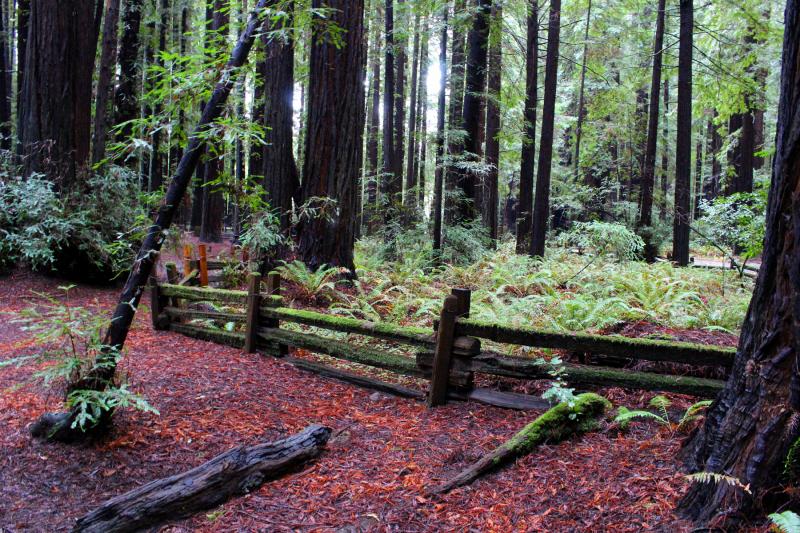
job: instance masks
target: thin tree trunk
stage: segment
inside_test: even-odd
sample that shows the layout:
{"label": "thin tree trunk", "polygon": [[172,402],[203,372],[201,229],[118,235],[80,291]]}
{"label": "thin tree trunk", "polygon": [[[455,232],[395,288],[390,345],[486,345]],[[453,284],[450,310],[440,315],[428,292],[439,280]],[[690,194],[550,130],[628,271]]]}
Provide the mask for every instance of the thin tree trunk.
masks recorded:
{"label": "thin tree trunk", "polygon": [[[405,139],[405,113],[406,91],[407,36],[405,31],[400,29],[407,23],[403,7],[405,0],[396,0],[398,5],[398,11],[395,15],[399,24],[393,24],[394,37],[395,80],[394,107],[394,135],[393,144],[395,152],[394,157],[393,179],[396,181],[398,189],[397,194],[402,195]],[[399,195],[397,199],[398,205],[402,204],[403,197]]]}
{"label": "thin tree trunk", "polygon": [[[482,152],[480,144],[481,137],[480,130],[481,122],[480,118],[481,106],[486,85],[486,71],[488,56],[488,45],[489,22],[492,0],[477,0],[477,11],[473,19],[473,24],[468,35],[468,53],[465,77],[465,89],[462,118],[462,127],[465,133],[462,153],[468,157],[474,157]],[[457,207],[457,218],[461,223],[477,219],[479,205],[477,206],[479,177],[474,171],[464,170],[459,172],[457,185],[463,196]]]}
{"label": "thin tree trunk", "polygon": [[[709,157],[711,170],[709,178],[704,185],[704,198],[709,202],[713,201],[719,194],[720,179],[721,171],[721,164],[719,160],[719,154],[722,144],[722,140],[712,118],[708,123],[708,147],[707,152]],[[713,113],[715,118],[717,115],[716,108]]]}
{"label": "thin tree trunk", "polygon": [[576,129],[575,134],[574,174],[576,183],[580,181],[580,152],[582,136],[582,130],[585,112],[585,83],[587,64],[588,41],[591,18],[592,1],[588,0],[584,38],[580,79]]}
{"label": "thin tree trunk", "polygon": [[448,144],[447,148],[449,159],[446,171],[444,210],[445,222],[452,223],[456,213],[454,195],[448,194],[455,191],[459,173],[455,165],[457,157],[463,150],[463,141],[460,135],[455,133],[462,131],[463,103],[464,99],[466,58],[466,33],[463,28],[469,19],[465,20],[466,8],[466,0],[454,0],[452,27],[452,46],[450,72],[450,89],[448,119]]}
{"label": "thin tree trunk", "polygon": [[528,5],[527,18],[526,75],[526,95],[523,113],[524,129],[523,133],[519,187],[519,198],[516,208],[517,225],[516,230],[516,253],[523,254],[530,250],[530,241],[532,222],[533,197],[536,145],[536,128],[538,92],[538,7],[537,0],[527,0]]}
{"label": "thin tree trunk", "polygon": [[649,262],[654,262],[658,251],[653,244],[652,213],[655,177],[659,113],[659,97],[661,82],[662,61],[665,20],[666,0],[659,0],[653,49],[653,61],[651,81],[646,145],[641,188],[641,206],[638,224],[638,230],[645,243],[645,259]]}
{"label": "thin tree trunk", "polygon": [[[337,209],[326,217],[317,217],[303,224],[299,232],[298,254],[310,268],[316,269],[326,264],[346,268],[354,275],[353,252],[356,220],[356,202],[357,186],[362,167],[365,104],[364,71],[365,66],[364,11],[364,0],[314,0],[312,6],[317,9],[325,5],[331,8],[330,20],[345,30],[343,47],[314,35],[311,50],[308,101],[309,112],[305,164],[303,171],[303,198],[331,198],[337,202]],[[387,20],[392,18],[387,11]]]}
{"label": "thin tree trunk", "polygon": [[11,148],[11,105],[9,89],[8,74],[11,69],[9,51],[10,37],[11,33],[7,15],[8,8],[0,1],[0,72],[3,76],[0,85],[0,145],[5,151]]}
{"label": "thin tree trunk", "polygon": [[120,0],[106,0],[106,11],[104,20],[100,68],[96,91],[94,127],[94,141],[92,155],[92,163],[97,164],[105,158],[105,148],[107,128],[108,104],[111,90],[112,70],[116,68],[117,38]]}
{"label": "thin tree trunk", "polygon": [[498,186],[499,176],[501,119],[500,106],[502,79],[502,21],[503,14],[501,5],[496,3],[493,7],[492,20],[492,33],[489,54],[489,69],[486,128],[486,162],[489,167],[485,188],[484,200],[485,204],[483,211],[485,225],[488,229],[490,237],[494,243],[498,237]]}
{"label": "thin tree trunk", "polygon": [[380,171],[379,152],[380,104],[381,100],[380,87],[381,83],[380,38],[380,26],[376,17],[372,37],[372,46],[370,54],[371,72],[371,97],[370,110],[368,114],[367,163],[367,207],[364,211],[365,225],[369,234],[374,232],[378,210],[378,175]]}
{"label": "thin tree trunk", "polygon": [[535,257],[544,257],[545,245],[550,209],[550,181],[552,160],[554,125],[559,53],[561,0],[551,0],[548,30],[548,42],[545,72],[545,80],[542,125],[534,207],[533,212],[531,245],[530,254]]}
{"label": "thin tree trunk", "polygon": [[137,66],[139,58],[140,42],[140,30],[142,15],[142,0],[125,0],[122,16],[123,33],[120,41],[119,56],[119,79],[114,96],[115,110],[114,123],[121,126],[116,140],[124,141],[132,134],[132,127],[128,122],[138,117],[139,106],[138,97],[139,74]]}
{"label": "thin tree trunk", "polygon": [[[162,188],[164,178],[164,167],[163,156],[161,147],[163,138],[162,128],[158,127],[152,134],[152,147],[150,159],[149,174],[149,180],[153,191]],[[158,30],[158,49],[155,54],[154,63],[158,68],[163,69],[164,63],[162,56],[162,52],[167,52],[167,45],[166,38],[170,7],[169,0],[160,0]],[[153,115],[159,118],[162,114],[162,108],[160,103],[157,103],[153,109]]]}
{"label": "thin tree trunk", "polygon": [[669,173],[669,155],[668,136],[669,130],[668,125],[669,95],[669,80],[665,79],[663,83],[662,136],[661,180],[661,198],[660,213],[659,217],[662,222],[667,220]]}
{"label": "thin tree trunk", "polygon": [[421,67],[419,86],[417,123],[417,142],[419,154],[415,159],[414,170],[414,182],[418,192],[417,204],[421,215],[424,209],[426,189],[427,135],[427,123],[428,101],[427,83],[429,64],[429,27],[427,18],[423,25],[422,32],[421,57],[420,56]]}
{"label": "thin tree trunk", "polygon": [[26,59],[30,12],[30,0],[18,0],[17,15],[18,19],[17,26],[17,81],[16,90],[17,150],[18,154],[22,155],[22,140],[24,136],[23,105],[22,98],[24,83],[24,79],[26,72]]}
{"label": "thin tree trunk", "polygon": [[676,170],[673,245],[673,260],[680,266],[687,266],[689,262],[690,200],[691,151],[692,101],[693,0],[680,0],[680,41],[678,65],[677,141],[676,146]]}
{"label": "thin tree trunk", "polygon": [[381,209],[383,210],[386,239],[389,243],[394,242],[394,216],[401,192],[401,183],[395,172],[397,167],[395,159],[396,152],[395,147],[394,107],[395,83],[394,0],[386,0],[385,11],[385,46],[384,75],[383,114],[383,160],[381,188],[383,198]]}
{"label": "thin tree trunk", "polygon": [[439,65],[441,80],[438,94],[436,152],[432,215],[433,221],[433,248],[436,260],[442,248],[442,230],[445,163],[444,158],[445,136],[446,90],[448,84],[447,65],[448,17],[449,6],[444,6],[442,16],[442,29],[440,37]]}
{"label": "thin tree trunk", "polygon": [[762,262],[750,306],[744,321],[736,358],[726,386],[709,409],[703,425],[683,449],[689,472],[711,472],[733,477],[750,488],[748,493],[730,483],[694,483],[678,506],[684,514],[698,522],[722,530],[737,530],[742,522],[753,516],[759,504],[775,503],[775,497],[785,492],[784,480],[792,482],[797,479],[797,460],[787,457],[800,436],[800,426],[797,422],[800,411],[800,375],[797,371],[800,280],[800,232],[797,215],[800,211],[797,192],[800,187],[800,121],[796,112],[800,104],[800,0],[788,0],[786,4],[782,67],[776,138],[776,150],[769,196]]}
{"label": "thin tree trunk", "polygon": [[700,201],[702,197],[703,185],[702,166],[703,156],[703,144],[702,137],[700,137],[697,142],[696,146],[695,167],[695,174],[693,200],[692,204],[693,220],[700,218]]}
{"label": "thin tree trunk", "polygon": [[417,151],[417,124],[419,84],[420,80],[419,76],[420,32],[420,21],[421,17],[419,12],[416,13],[414,24],[414,34],[412,50],[412,60],[410,106],[408,125],[409,134],[406,167],[406,183],[404,199],[404,204],[407,209],[412,209],[416,206],[417,194],[415,181],[416,177],[414,169],[418,162],[416,159]]}

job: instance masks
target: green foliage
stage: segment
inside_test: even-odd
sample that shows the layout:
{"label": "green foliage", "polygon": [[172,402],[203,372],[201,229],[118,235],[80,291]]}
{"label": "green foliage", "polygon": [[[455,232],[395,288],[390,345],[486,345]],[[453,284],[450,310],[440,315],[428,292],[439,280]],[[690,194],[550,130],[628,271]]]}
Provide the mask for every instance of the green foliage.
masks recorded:
{"label": "green foliage", "polygon": [[[645,410],[631,410],[623,406],[619,407],[617,415],[614,420],[621,429],[626,429],[632,420],[639,418],[655,420],[659,424],[668,428],[673,428],[673,423],[670,421],[668,409],[671,405],[671,401],[666,397],[661,395],[657,395],[650,400],[649,407],[656,409],[658,413]],[[700,418],[702,412],[713,402],[709,400],[703,400],[692,405],[688,408],[674,427],[676,430],[683,430],[687,428],[690,423]]]}
{"label": "green foliage", "polygon": [[141,197],[133,173],[119,167],[109,167],[105,172],[81,180],[73,189],[56,192],[52,182],[37,174],[24,179],[9,175],[14,169],[4,169],[6,179],[0,181],[0,260],[0,270],[7,269],[17,261],[23,261],[35,270],[51,270],[65,276],[97,282],[109,281],[129,268],[149,220],[146,207],[158,201],[158,196]]}
{"label": "green foliage", "polygon": [[732,251],[741,251],[741,255],[746,259],[757,257],[761,253],[764,239],[768,188],[762,185],[752,193],[737,193],[729,196],[719,197],[710,203],[704,201],[700,204],[704,216],[698,223],[699,230],[715,243],[726,247]]}
{"label": "green foliage", "polygon": [[110,322],[96,310],[72,305],[69,300],[69,292],[73,286],[61,287],[64,294],[60,297],[37,293],[43,302],[22,311],[14,321],[23,324],[23,331],[31,332],[40,348],[35,354],[15,358],[1,362],[0,366],[32,366],[30,382],[41,382],[45,387],[63,391],[68,408],[77,408],[78,415],[71,426],[85,431],[99,422],[104,413],[113,412],[116,408],[129,407],[148,412],[158,413],[144,398],[131,391],[126,383],[111,382],[101,391],[76,388],[78,384],[89,375],[103,368],[116,366],[122,355],[116,348],[104,344],[103,335]]}
{"label": "green foliage", "polygon": [[566,246],[577,247],[581,252],[587,251],[600,256],[612,254],[620,261],[627,259],[631,260],[639,257],[643,251],[644,243],[642,239],[622,224],[593,221],[575,223],[570,231],[562,233],[559,237],[559,241]]}
{"label": "green foliage", "polygon": [[266,209],[249,215],[244,225],[244,230],[240,237],[240,244],[249,251],[253,261],[260,265],[269,260],[276,260],[280,249],[287,244],[287,239],[281,231],[279,217],[269,209]]}
{"label": "green foliage", "polygon": [[768,516],[773,525],[773,530],[783,533],[800,533],[800,515],[792,511],[787,510],[780,513],[773,513]]}
{"label": "green foliage", "polygon": [[296,284],[302,290],[303,294],[306,298],[315,298],[326,297],[333,293],[335,289],[336,279],[342,271],[336,267],[323,266],[314,271],[310,269],[301,261],[296,260],[291,262],[283,262],[283,265],[275,269],[280,273],[282,277]]}

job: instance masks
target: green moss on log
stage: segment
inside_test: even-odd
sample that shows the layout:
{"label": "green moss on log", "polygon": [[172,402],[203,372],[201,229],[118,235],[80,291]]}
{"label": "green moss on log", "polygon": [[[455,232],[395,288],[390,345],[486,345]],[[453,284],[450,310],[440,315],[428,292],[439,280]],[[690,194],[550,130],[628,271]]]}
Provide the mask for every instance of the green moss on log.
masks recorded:
{"label": "green moss on log", "polygon": [[229,332],[205,327],[176,323],[170,323],[170,330],[191,337],[220,344],[231,346],[237,348],[242,348],[244,345],[244,335],[240,333]]}
{"label": "green moss on log", "polygon": [[164,284],[159,286],[163,295],[180,298],[192,301],[210,301],[238,305],[243,307],[245,304],[247,293],[246,291],[239,291],[209,288],[207,287],[191,287],[168,284]]}

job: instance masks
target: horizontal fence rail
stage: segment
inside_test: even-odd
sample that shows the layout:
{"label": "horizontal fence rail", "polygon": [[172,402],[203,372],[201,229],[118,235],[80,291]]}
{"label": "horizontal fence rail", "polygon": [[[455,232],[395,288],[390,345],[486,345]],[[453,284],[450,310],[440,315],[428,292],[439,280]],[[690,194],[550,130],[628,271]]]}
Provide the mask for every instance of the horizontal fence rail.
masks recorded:
{"label": "horizontal fence rail", "polygon": [[[175,283],[151,283],[153,324],[156,329],[168,329],[188,336],[281,357],[286,355],[291,347],[411,377],[431,380],[427,399],[430,406],[441,405],[449,399],[473,400],[512,408],[539,408],[547,402],[530,396],[474,388],[475,373],[527,380],[552,379],[553,366],[536,359],[510,356],[483,349],[480,339],[497,343],[602,355],[614,358],[730,368],[736,353],[733,349],[687,343],[609,336],[553,332],[494,324],[468,318],[470,306],[470,291],[456,288],[446,301],[433,329],[386,324],[285,307],[280,292],[280,276],[271,272],[266,280],[267,290],[262,292],[261,275],[251,274],[248,291],[240,291],[191,286],[192,278]],[[619,386],[625,388],[682,393],[713,398],[725,384],[720,380],[594,365],[561,363],[565,382],[577,387]],[[300,368],[360,385],[409,397],[420,397],[423,393],[399,385],[383,382],[305,359],[288,357],[287,361]],[[338,340],[307,331],[288,330],[280,326],[286,322],[338,333],[353,334],[406,347],[390,350],[385,347],[357,344],[349,340]],[[228,324],[244,327],[244,331],[229,331],[201,321]],[[176,278],[174,265],[166,265],[171,280]]]}

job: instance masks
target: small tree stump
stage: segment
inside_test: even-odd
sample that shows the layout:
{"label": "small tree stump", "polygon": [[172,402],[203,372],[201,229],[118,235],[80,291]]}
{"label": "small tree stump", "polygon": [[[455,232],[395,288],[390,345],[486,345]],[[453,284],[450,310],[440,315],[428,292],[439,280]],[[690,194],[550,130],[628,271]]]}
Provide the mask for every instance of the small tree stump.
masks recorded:
{"label": "small tree stump", "polygon": [[73,532],[122,532],[137,531],[169,521],[188,517],[200,511],[216,507],[236,495],[243,495],[257,488],[265,482],[297,468],[320,454],[331,433],[330,428],[317,425],[311,425],[299,433],[284,440],[247,447],[234,448],[195,468],[180,474],[150,482],[134,490],[111,499],[92,512],[80,518],[74,526]]}

